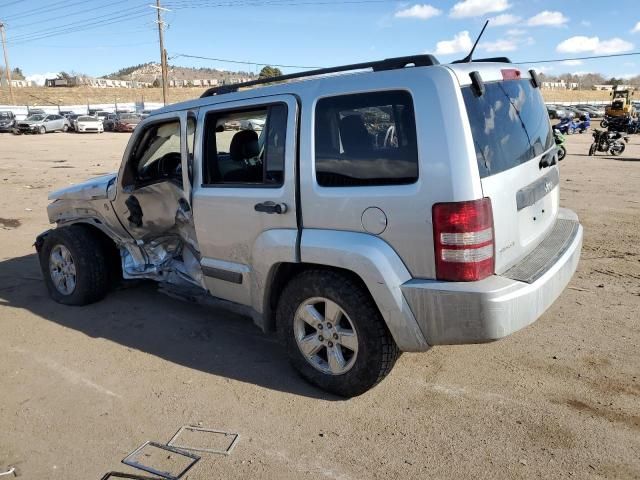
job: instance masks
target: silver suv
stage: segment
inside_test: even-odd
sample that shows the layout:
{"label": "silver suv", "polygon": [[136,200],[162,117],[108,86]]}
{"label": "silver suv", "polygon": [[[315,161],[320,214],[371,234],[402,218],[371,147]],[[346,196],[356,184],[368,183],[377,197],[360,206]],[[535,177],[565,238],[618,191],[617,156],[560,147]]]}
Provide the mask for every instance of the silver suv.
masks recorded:
{"label": "silver suv", "polygon": [[427,54],[335,68],[266,80],[273,85],[257,87],[263,80],[209,89],[201,98],[156,110],[133,131],[118,172],[52,193],[47,215],[58,227],[39,235],[36,245],[47,286],[54,301],[78,306],[101,299],[118,279],[152,279],[189,297],[202,293],[242,305],[264,331],[278,330],[293,365],[306,379],[328,391],[347,397],[361,394],[385,378],[401,352],[427,351],[432,345],[486,342],[504,337],[534,322],[562,292],[578,265],[583,231],[574,212],[559,208],[559,175],[555,143],[535,72],[520,71],[505,59],[441,65]]}

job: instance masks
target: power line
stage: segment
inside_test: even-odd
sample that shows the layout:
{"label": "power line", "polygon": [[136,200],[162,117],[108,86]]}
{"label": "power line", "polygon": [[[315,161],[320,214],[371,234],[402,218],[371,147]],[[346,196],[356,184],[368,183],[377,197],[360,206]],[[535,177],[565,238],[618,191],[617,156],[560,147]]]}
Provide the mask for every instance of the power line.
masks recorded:
{"label": "power line", "polygon": [[229,63],[251,65],[267,65],[275,67],[288,68],[315,69],[322,68],[324,67],[311,66],[289,65],[270,63],[248,61],[234,60],[216,58],[199,56],[178,53],[168,58],[173,59],[181,57],[188,58],[216,61],[224,63]]}
{"label": "power line", "polygon": [[571,61],[580,60],[600,59],[605,58],[610,58],[640,55],[640,52],[630,52],[628,53],[613,54],[595,55],[591,56],[575,57],[559,59],[551,59],[532,61],[512,62],[517,65],[527,64],[550,63]]}
{"label": "power line", "polygon": [[111,12],[104,14],[56,26],[51,28],[33,31],[20,34],[11,37],[11,41],[16,41],[34,37],[44,34],[52,34],[68,30],[72,27],[83,26],[89,24],[86,22],[91,22],[91,24],[99,23],[98,20],[107,21],[117,18],[121,18],[124,16],[140,12],[147,11],[144,7],[133,7],[115,12]]}
{"label": "power line", "polygon": [[11,26],[12,30],[20,29],[29,26],[38,24],[47,23],[57,20],[61,18],[66,18],[71,16],[75,16],[83,13],[90,12],[107,7],[111,7],[118,4],[128,2],[131,0],[118,0],[120,1],[111,2],[108,4],[95,7],[88,9],[65,13],[66,14],[54,17],[47,18],[46,20],[41,20],[25,24],[12,24]]}
{"label": "power line", "polygon": [[57,30],[48,30],[37,33],[27,34],[11,38],[10,44],[14,45],[56,36],[79,32],[113,24],[126,22],[148,16],[150,13],[143,10],[136,12],[130,12],[99,21],[92,22]]}
{"label": "power line", "polygon": [[178,3],[174,0],[166,4],[174,9],[202,8],[225,7],[267,6],[313,6],[332,5],[337,6],[355,4],[372,4],[393,3],[397,0],[342,0],[338,1],[318,0],[303,1],[287,0],[253,0],[245,2],[233,1],[218,1],[214,3],[204,3],[200,0],[190,3]]}
{"label": "power line", "polygon": [[9,20],[47,13],[54,10],[61,8],[59,6],[64,4],[64,9],[69,9],[70,7],[84,3],[87,3],[91,0],[78,0],[78,1],[69,3],[68,0],[62,0],[50,4],[45,8],[41,8],[41,7],[29,10],[24,11],[13,15],[6,16],[5,20],[9,19]]}

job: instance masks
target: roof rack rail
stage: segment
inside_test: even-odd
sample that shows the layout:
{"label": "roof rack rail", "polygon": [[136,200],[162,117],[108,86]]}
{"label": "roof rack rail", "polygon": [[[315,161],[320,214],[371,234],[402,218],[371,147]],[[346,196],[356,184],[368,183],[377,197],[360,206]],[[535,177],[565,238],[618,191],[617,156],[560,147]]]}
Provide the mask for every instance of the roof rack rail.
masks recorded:
{"label": "roof rack rail", "polygon": [[507,57],[488,57],[490,58],[473,59],[473,62],[486,62],[505,63],[512,63],[510,59]]}
{"label": "roof rack rail", "polygon": [[379,71],[399,69],[412,65],[417,67],[426,66],[438,65],[439,61],[434,56],[429,54],[421,55],[389,58],[382,60],[318,69],[279,76],[266,78],[235,84],[209,88],[201,96],[200,98],[234,92],[241,88],[271,83],[275,83],[295,79],[315,76],[333,73],[364,69],[370,68],[374,71]]}

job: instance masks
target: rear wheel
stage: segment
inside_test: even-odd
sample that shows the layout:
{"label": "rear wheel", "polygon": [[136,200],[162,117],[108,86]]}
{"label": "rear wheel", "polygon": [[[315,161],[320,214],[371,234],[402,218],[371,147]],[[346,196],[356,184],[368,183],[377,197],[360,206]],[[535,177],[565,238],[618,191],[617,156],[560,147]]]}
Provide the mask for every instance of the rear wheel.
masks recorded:
{"label": "rear wheel", "polygon": [[611,147],[611,152],[614,156],[618,156],[622,154],[625,150],[626,147],[624,143],[622,142],[619,143],[612,148]]}
{"label": "rear wheel", "polygon": [[289,282],[279,300],[277,311],[277,323],[291,363],[305,379],[326,391],[345,397],[352,397],[362,394],[384,379],[391,370],[400,353],[376,306],[363,286],[348,276],[330,271],[314,270],[301,273]]}
{"label": "rear wheel", "polygon": [[562,161],[565,158],[566,154],[566,149],[562,144],[558,149],[558,161]]}
{"label": "rear wheel", "polygon": [[86,305],[99,300],[107,294],[110,288],[110,278],[107,253],[99,238],[86,228],[78,225],[53,229],[45,238],[39,252],[40,266],[50,295],[56,302],[68,305]]}

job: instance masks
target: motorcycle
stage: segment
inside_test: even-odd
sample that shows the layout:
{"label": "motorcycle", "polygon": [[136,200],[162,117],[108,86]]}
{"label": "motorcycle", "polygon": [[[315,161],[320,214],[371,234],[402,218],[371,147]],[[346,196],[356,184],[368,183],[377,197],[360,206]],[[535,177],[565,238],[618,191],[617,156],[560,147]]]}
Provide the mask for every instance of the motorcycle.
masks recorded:
{"label": "motorcycle", "polygon": [[554,128],[553,130],[554,140],[557,147],[558,153],[558,162],[563,160],[566,155],[566,148],[564,145],[566,138],[559,130]]}
{"label": "motorcycle", "polygon": [[597,152],[608,153],[615,156],[621,155],[625,149],[625,143],[629,141],[629,137],[623,136],[621,132],[605,131],[595,129],[593,132],[594,141],[590,147],[588,155],[593,156]]}
{"label": "motorcycle", "polygon": [[576,130],[580,133],[584,133],[586,130],[590,128],[591,123],[590,119],[590,115],[588,113],[584,113],[586,114],[581,115],[579,120],[581,120],[578,122],[574,122],[575,126],[575,130]]}
{"label": "motorcycle", "polygon": [[553,126],[553,129],[557,129],[563,134],[567,134],[572,135],[577,129],[578,131],[579,124],[572,119],[568,117],[563,117],[559,123]]}

